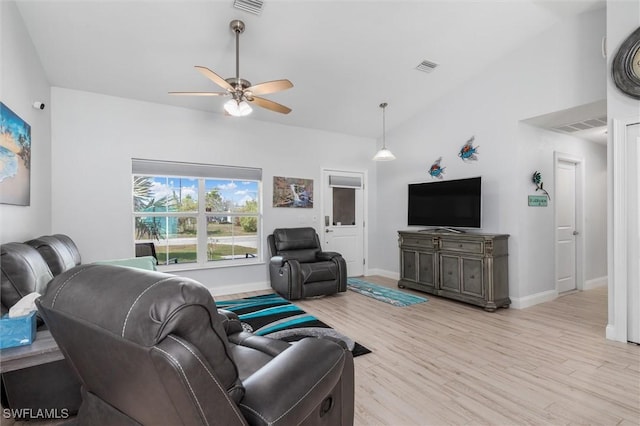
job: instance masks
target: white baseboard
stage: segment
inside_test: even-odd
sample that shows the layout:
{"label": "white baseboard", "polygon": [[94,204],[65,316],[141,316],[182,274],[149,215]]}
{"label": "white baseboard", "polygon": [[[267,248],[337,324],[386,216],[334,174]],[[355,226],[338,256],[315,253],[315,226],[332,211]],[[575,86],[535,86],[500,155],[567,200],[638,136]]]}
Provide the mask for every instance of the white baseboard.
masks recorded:
{"label": "white baseboard", "polygon": [[[627,330],[623,331],[619,328],[616,328],[615,325],[609,324],[606,327],[606,339],[616,341],[627,343],[627,340],[626,331]],[[619,335],[620,333],[622,331],[623,335]],[[621,327],[624,328],[626,327]]]}
{"label": "white baseboard", "polygon": [[522,309],[530,307],[535,305],[553,300],[557,298],[558,294],[556,290],[547,291],[520,298],[515,298],[511,297],[511,303],[510,307],[516,309]]}
{"label": "white baseboard", "polygon": [[396,280],[399,280],[400,278],[399,272],[391,271],[375,268],[371,268],[366,271],[366,274],[371,276],[372,275],[377,275]]}
{"label": "white baseboard", "polygon": [[607,286],[608,284],[608,277],[606,276],[602,276],[604,277],[601,277],[585,281],[583,286],[583,290],[588,290],[593,289],[599,287]]}
{"label": "white baseboard", "polygon": [[213,296],[222,296],[224,295],[242,293],[255,291],[270,290],[271,288],[270,283],[265,281],[265,282],[246,283],[230,285],[222,286],[217,286],[209,289],[209,290]]}

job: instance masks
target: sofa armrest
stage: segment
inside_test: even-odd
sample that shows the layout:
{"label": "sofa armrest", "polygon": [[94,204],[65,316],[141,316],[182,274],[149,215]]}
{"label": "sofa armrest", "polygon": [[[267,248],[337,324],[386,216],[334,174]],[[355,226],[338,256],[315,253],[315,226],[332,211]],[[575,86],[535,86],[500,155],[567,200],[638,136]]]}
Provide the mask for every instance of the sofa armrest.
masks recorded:
{"label": "sofa armrest", "polygon": [[[245,395],[238,405],[250,424],[299,424],[322,404],[345,374],[351,374],[352,370],[345,365],[353,362],[351,354],[338,344],[330,340],[313,338],[306,338],[294,344],[244,381]],[[341,404],[341,401],[334,401],[327,408],[327,412],[335,404]]]}
{"label": "sofa armrest", "polygon": [[282,340],[256,335],[252,333],[244,331],[242,331],[228,335],[229,342],[238,346],[242,346],[246,348],[250,348],[273,357],[277,356],[284,351],[290,348],[291,344]]}
{"label": "sofa armrest", "polygon": [[271,256],[270,263],[271,265],[276,267],[280,267],[284,266],[285,260],[286,259],[282,256],[273,256],[272,258]]}
{"label": "sofa armrest", "polygon": [[318,254],[318,259],[325,261],[333,261],[337,265],[339,275],[337,292],[343,292],[347,290],[347,268],[345,259],[343,258],[341,254],[336,252],[326,251]]}
{"label": "sofa armrest", "polygon": [[277,293],[289,300],[296,300],[302,297],[300,262],[294,259],[289,259],[285,256],[273,256],[269,266],[270,280],[271,286]]}
{"label": "sofa armrest", "polygon": [[343,256],[340,253],[328,251],[323,251],[323,252],[317,254],[317,259],[324,261],[332,260],[332,259]]}
{"label": "sofa armrest", "polygon": [[242,324],[238,316],[234,312],[227,310],[218,308],[218,314],[223,317],[222,323],[226,333],[228,337],[233,334],[242,332],[243,330]]}

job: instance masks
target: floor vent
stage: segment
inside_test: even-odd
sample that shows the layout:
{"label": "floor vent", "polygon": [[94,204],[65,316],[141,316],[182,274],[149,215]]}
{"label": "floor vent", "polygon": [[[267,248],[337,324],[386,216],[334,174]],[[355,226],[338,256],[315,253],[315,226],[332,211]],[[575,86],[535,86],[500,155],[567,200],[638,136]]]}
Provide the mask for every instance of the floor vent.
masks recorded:
{"label": "floor vent", "polygon": [[439,64],[430,61],[424,60],[416,67],[417,70],[429,73],[433,71],[438,65]]}
{"label": "floor vent", "polygon": [[263,6],[263,0],[234,0],[233,6],[238,9],[257,15],[261,14]]}

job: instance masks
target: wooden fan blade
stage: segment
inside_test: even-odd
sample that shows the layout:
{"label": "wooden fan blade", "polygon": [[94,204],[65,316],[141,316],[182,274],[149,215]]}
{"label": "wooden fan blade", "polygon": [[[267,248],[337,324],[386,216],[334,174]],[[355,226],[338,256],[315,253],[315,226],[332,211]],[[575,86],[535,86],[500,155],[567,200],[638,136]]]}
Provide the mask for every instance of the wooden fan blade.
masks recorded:
{"label": "wooden fan blade", "polygon": [[215,83],[226,90],[233,91],[234,89],[225,79],[218,75],[214,72],[206,67],[202,66],[195,66],[196,69],[201,72],[204,76],[208,78]]}
{"label": "wooden fan blade", "polygon": [[285,106],[267,99],[258,97],[254,97],[248,102],[254,103],[261,107],[277,112],[284,114],[288,114],[292,110]]}
{"label": "wooden fan blade", "polygon": [[176,95],[195,96],[225,96],[229,94],[228,92],[169,92],[170,95]]}
{"label": "wooden fan blade", "polygon": [[250,91],[254,95],[262,95],[276,92],[288,89],[294,86],[289,80],[285,79],[281,79],[257,84],[246,89],[246,91]]}

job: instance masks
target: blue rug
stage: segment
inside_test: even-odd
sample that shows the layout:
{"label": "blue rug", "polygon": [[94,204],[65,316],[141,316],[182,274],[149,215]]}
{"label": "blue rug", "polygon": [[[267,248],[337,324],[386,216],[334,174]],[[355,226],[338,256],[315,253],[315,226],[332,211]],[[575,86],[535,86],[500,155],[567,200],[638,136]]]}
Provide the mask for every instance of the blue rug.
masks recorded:
{"label": "blue rug", "polygon": [[383,286],[378,285],[362,280],[354,278],[348,278],[347,283],[347,288],[358,293],[395,306],[403,307],[428,301],[426,298],[415,296],[411,294],[396,290]]}
{"label": "blue rug", "polygon": [[216,301],[216,307],[236,313],[242,323],[245,330],[254,334],[291,342],[300,340],[305,337],[316,336],[314,337],[329,336],[342,340],[352,353],[354,357],[370,353],[370,350],[337,331],[292,303],[276,294],[264,295],[232,300]]}

